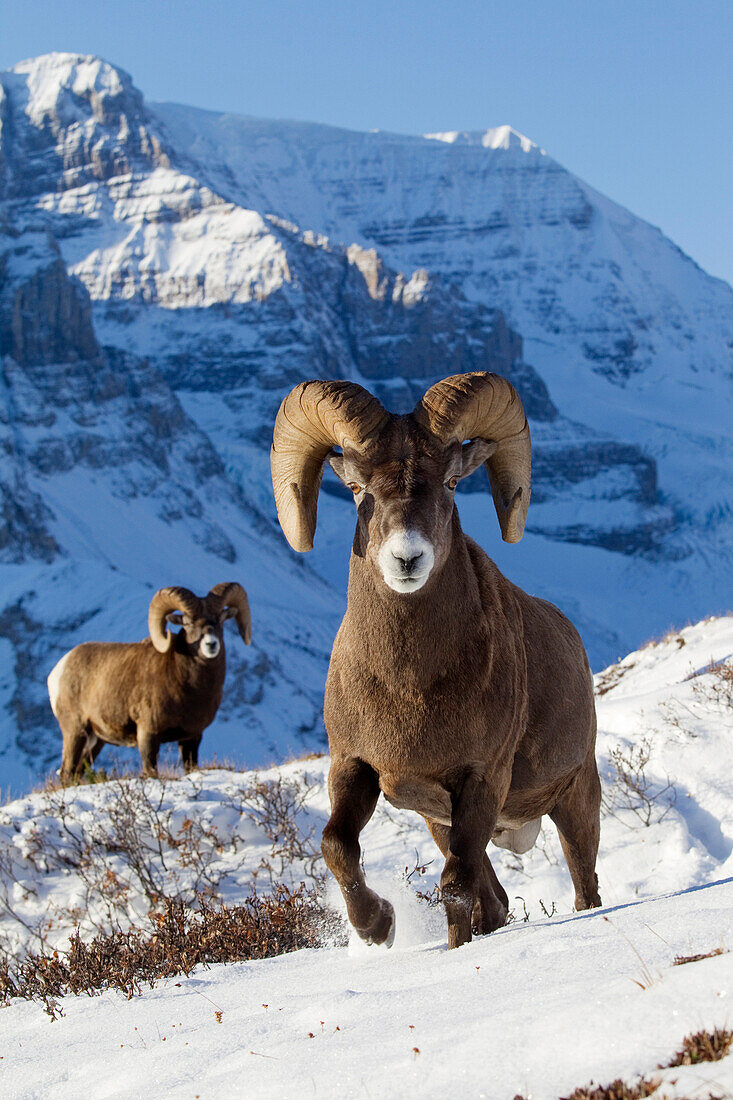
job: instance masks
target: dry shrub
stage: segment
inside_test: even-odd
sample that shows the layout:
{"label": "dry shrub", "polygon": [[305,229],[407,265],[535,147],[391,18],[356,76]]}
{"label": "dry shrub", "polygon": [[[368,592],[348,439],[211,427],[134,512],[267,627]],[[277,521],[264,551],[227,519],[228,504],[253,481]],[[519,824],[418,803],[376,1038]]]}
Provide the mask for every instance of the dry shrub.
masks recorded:
{"label": "dry shrub", "polygon": [[609,757],[614,773],[610,782],[603,787],[603,810],[615,817],[618,810],[630,810],[645,828],[662,821],[676,801],[676,792],[673,784],[669,779],[663,784],[656,784],[646,771],[652,755],[652,740],[644,736],[637,745],[626,747],[620,744],[609,752]]}
{"label": "dry shrub", "polygon": [[269,842],[270,850],[261,867],[273,881],[281,877],[287,868],[297,861],[301,863],[308,877],[320,882],[326,880],[319,847],[314,842],[312,829],[305,835],[298,823],[298,815],[305,806],[310,791],[306,783],[293,778],[284,779],[278,775],[275,779],[262,780],[257,777],[246,787],[241,787],[229,795],[228,805],[235,807],[240,814],[250,819],[262,832]]}
{"label": "dry shrub", "polygon": [[729,708],[733,707],[733,660],[727,658],[721,661],[712,661],[702,670],[687,678],[693,681],[692,691],[697,702],[724,711]]}
{"label": "dry shrub", "polygon": [[162,979],[189,974],[197,965],[262,959],[325,943],[345,942],[344,924],[336,913],[321,902],[314,891],[302,885],[293,891],[278,884],[271,895],[259,896],[255,888],[241,905],[228,906],[201,895],[195,911],[178,899],[166,899],[162,910],[149,912],[147,927],[101,935],[85,943],[76,931],[67,951],[29,956],[11,970],[7,963],[0,965],[0,997],[5,1004],[13,998],[41,1001],[52,1019],[64,1014],[59,999],[68,994],[96,996],[106,989],[120,989],[129,999],[141,992],[143,984],[153,986]]}
{"label": "dry shrub", "polygon": [[[20,825],[0,810],[0,956],[18,956],[31,943],[37,954],[46,955],[59,930],[75,926],[83,937],[121,932],[137,923],[141,912],[173,900],[195,907],[197,897],[221,895],[236,867],[236,855],[248,844],[239,826],[220,832],[206,820],[207,787],[194,775],[184,781],[188,817],[183,818],[169,779],[113,778],[107,782],[96,814],[80,817],[76,799],[79,792],[51,788],[41,793],[33,822],[24,822],[22,844],[14,843]],[[228,785],[220,794],[219,807],[223,814],[253,822],[266,843],[252,878],[265,875],[271,884],[285,879],[292,887],[302,880],[316,886],[326,877],[313,827],[301,813],[313,788],[305,778],[263,780],[256,777],[246,784]],[[31,920],[18,900],[25,894],[39,895],[48,876],[62,872],[73,876],[76,898],[73,909],[50,900]]]}
{"label": "dry shrub", "polygon": [[659,704],[659,709],[666,723],[676,729],[687,739],[695,739],[698,735],[701,723],[708,723],[721,715],[729,717],[733,706],[733,660],[729,657],[719,661],[711,660],[708,665],[691,673],[685,680],[691,682],[692,698],[685,700],[674,697]]}
{"label": "dry shrub", "polygon": [[619,1078],[607,1085],[588,1086],[574,1090],[568,1097],[561,1098],[561,1100],[639,1100],[653,1095],[659,1087],[661,1083],[660,1079],[654,1079],[640,1078],[636,1083],[629,1085]]}
{"label": "dry shrub", "polygon": [[711,1032],[703,1029],[684,1038],[682,1044],[682,1049],[677,1052],[672,1060],[660,1068],[667,1068],[692,1065],[704,1062],[711,1062],[720,1060],[728,1054],[733,1044],[733,1031],[723,1028],[716,1028]]}

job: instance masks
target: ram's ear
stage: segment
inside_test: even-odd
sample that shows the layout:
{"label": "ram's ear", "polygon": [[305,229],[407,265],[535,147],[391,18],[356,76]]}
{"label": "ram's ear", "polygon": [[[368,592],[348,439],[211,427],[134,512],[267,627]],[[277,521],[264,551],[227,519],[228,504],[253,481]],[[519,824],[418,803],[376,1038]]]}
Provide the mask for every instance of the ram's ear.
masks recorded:
{"label": "ram's ear", "polygon": [[462,447],[462,467],[459,477],[462,479],[468,476],[480,465],[492,456],[497,446],[496,442],[478,438],[466,443]]}
{"label": "ram's ear", "polygon": [[344,455],[333,450],[327,455],[326,460],[333,471],[336,475],[345,485],[346,482],[345,463]]}
{"label": "ram's ear", "polygon": [[169,612],[165,617],[167,622],[173,625],[179,625],[179,626],[183,624],[183,615],[178,612]]}

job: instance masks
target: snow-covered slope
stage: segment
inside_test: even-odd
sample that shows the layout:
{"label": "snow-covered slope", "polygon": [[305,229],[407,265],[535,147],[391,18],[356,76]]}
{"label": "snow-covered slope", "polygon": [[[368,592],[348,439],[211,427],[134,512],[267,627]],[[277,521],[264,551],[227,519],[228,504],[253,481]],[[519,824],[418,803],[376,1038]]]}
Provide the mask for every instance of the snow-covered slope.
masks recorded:
{"label": "snow-covered slope", "polygon": [[[341,610],[353,518],[348,504],[327,477],[316,549],[307,566],[283,547],[274,519],[266,453],[274,414],[284,392],[305,376],[350,377],[367,385],[395,410],[407,409],[436,378],[458,370],[493,369],[513,379],[533,423],[534,483],[526,539],[517,549],[501,547],[482,479],[472,479],[460,503],[464,524],[518,583],[559,603],[579,625],[596,668],[655,631],[729,606],[733,537],[730,418],[733,291],[707,276],[658,232],[587,187],[512,128],[411,137],[251,119],[170,105],[147,105],[127,74],[98,58],[51,53],[0,75],[0,348],[3,376],[0,636],[7,652],[0,734],[4,784],[17,784],[55,759],[58,741],[44,700],[43,679],[64,647],[88,637],[134,637],[143,631],[145,604],[153,587],[173,581],[204,589],[226,575],[243,581],[255,598],[257,676],[250,686],[233,665],[221,720],[207,738],[207,748],[257,765],[292,747],[322,739],[318,704],[330,642]],[[284,684],[278,706],[262,681]]]}
{"label": "snow-covered slope", "polygon": [[[618,905],[640,897],[699,886],[718,876],[733,875],[733,783],[730,778],[733,740],[733,616],[698,623],[630,655],[596,676],[599,733],[597,751],[604,790],[602,837],[598,866],[600,894],[607,904]],[[103,865],[127,882],[131,919],[146,910],[145,892],[114,843],[98,839],[113,827],[112,811],[122,803],[120,780],[112,783],[31,794],[0,809],[0,842],[13,867],[0,876],[6,886],[21,882],[12,899],[13,915],[0,916],[0,930],[16,947],[40,945],[29,931],[42,921],[47,944],[61,945],[79,917],[68,917],[74,899],[86,895],[81,927],[90,930],[103,920],[105,901],[90,891],[85,860],[75,872],[69,850],[69,832],[104,852]],[[257,773],[209,771],[172,781],[123,780],[137,805],[142,828],[156,806],[166,834],[175,835],[186,819],[214,832],[201,838],[208,855],[203,862],[226,901],[236,900],[268,853],[261,825],[262,797],[255,794],[258,782],[278,784],[303,838],[310,838],[299,857],[278,866],[278,876],[292,885],[323,867],[309,862],[329,813],[327,786],[328,757],[283,764]],[[381,798],[374,816],[361,836],[367,873],[388,892],[405,893],[402,874],[416,865],[427,868],[411,884],[427,892],[437,883],[442,865],[420,816],[395,810]],[[537,846],[523,857],[492,847],[492,858],[519,920],[527,909],[532,916],[540,916],[543,906],[568,915],[574,906],[572,888],[553,824],[545,819]],[[157,867],[161,893],[192,890],[198,871],[185,847],[179,857],[172,849]],[[36,864],[39,851],[50,854],[41,867]],[[398,929],[398,939],[413,935],[408,929]]]}
{"label": "snow-covered slope", "polygon": [[[515,920],[507,928],[448,954],[443,914],[417,900],[415,888],[428,892],[441,871],[432,842],[418,816],[388,808],[382,801],[362,837],[368,880],[393,900],[398,916],[394,949],[368,948],[353,937],[348,948],[327,947],[260,962],[222,966],[173,979],[129,1002],[111,991],[96,1000],[64,998],[65,1017],[51,1024],[40,1006],[16,1002],[3,1011],[2,1074],[12,1096],[136,1095],[253,1094],[291,1095],[293,1080],[310,1081],[317,1096],[400,1095],[411,1089],[433,1098],[456,1091],[500,1100],[517,1095],[552,1100],[582,1085],[644,1075],[662,1078],[667,1097],[733,1095],[733,1061],[662,1071],[689,1032],[730,1025],[733,876],[733,787],[730,780],[733,737],[733,617],[704,621],[642,648],[597,676],[600,762],[605,794],[598,878],[605,908],[574,916],[569,879],[551,823],[544,826],[538,847],[520,858],[490,846],[491,857],[512,901]],[[252,776],[223,771],[147,786],[167,833],[189,836],[188,847],[166,849],[151,864],[168,891],[190,890],[203,865],[228,901],[236,902],[257,870],[261,890],[279,840],[267,828],[256,790],[273,783],[293,809],[303,844],[279,865],[277,878],[290,883],[319,869],[311,853],[328,812],[324,759],[310,759]],[[26,797],[0,810],[3,851],[14,854],[13,875],[2,875],[17,917],[3,919],[1,932],[17,946],[40,916],[48,919],[47,944],[62,943],[73,922],[65,910],[82,909],[82,928],[105,923],[111,898],[127,896],[133,919],[146,909],[144,894],[125,895],[121,887],[133,878],[118,851],[100,861],[118,887],[89,896],[90,868],[73,872],[74,844],[109,827],[110,807],[120,803],[118,788],[102,785]],[[673,968],[674,958],[719,950],[722,955]],[[196,837],[211,857],[198,866],[190,859]]]}
{"label": "snow-covered slope", "polygon": [[[210,1096],[287,1098],[302,1090],[333,1100],[377,1095],[391,1100],[414,1093],[432,1100],[457,1094],[489,1100],[556,1100],[591,1082],[607,1084],[621,1076],[632,1085],[638,1073],[660,1080],[659,1100],[733,1096],[733,1059],[659,1071],[656,1067],[669,1063],[687,1035],[703,1028],[729,1027],[733,958],[729,948],[733,883],[727,879],[695,890],[567,918],[513,925],[451,953],[436,936],[383,953],[351,955],[345,949],[309,950],[258,962],[219,965],[171,980],[129,1001],[120,992],[64,1000],[65,1017],[51,1023],[40,1006],[20,1003],[2,1011],[2,1071],[5,1093],[17,1100],[39,1097],[172,1097]],[[723,943],[729,953],[673,968],[674,955],[713,951]]]}

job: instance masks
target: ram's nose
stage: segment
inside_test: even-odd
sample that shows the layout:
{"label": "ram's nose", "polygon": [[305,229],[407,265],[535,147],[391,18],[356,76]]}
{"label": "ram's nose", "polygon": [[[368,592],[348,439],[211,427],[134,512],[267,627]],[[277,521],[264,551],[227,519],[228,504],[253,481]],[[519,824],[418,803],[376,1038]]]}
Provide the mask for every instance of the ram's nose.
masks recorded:
{"label": "ram's nose", "polygon": [[208,658],[213,658],[217,656],[221,648],[221,644],[218,638],[214,635],[205,635],[201,643],[202,653]]}
{"label": "ram's nose", "polygon": [[402,574],[409,577],[419,567],[424,556],[423,551],[419,551],[409,556],[406,554],[398,554],[393,552],[393,556]]}

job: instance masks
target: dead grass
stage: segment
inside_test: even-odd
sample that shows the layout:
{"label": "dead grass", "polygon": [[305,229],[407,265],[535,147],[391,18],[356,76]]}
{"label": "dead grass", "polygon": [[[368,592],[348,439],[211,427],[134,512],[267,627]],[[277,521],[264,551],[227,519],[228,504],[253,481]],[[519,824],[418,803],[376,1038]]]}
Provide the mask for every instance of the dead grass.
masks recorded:
{"label": "dead grass", "polygon": [[636,667],[634,662],[630,662],[625,664],[617,663],[609,666],[595,677],[595,695],[601,697],[612,689],[620,682],[624,675]]}
{"label": "dead grass", "polygon": [[685,956],[679,955],[674,958],[672,965],[677,966],[700,961],[708,958],[715,957],[728,952],[723,947],[719,947],[709,952]]}
{"label": "dead grass", "polygon": [[703,1029],[684,1038],[682,1043],[682,1047],[669,1062],[658,1068],[666,1068],[693,1065],[705,1062],[719,1061],[728,1055],[733,1044],[733,1031],[725,1028],[716,1028],[711,1032]]}
{"label": "dead grass", "polygon": [[711,660],[706,668],[688,678],[694,680],[692,689],[695,700],[699,703],[710,705],[723,711],[733,706],[733,659],[727,658],[717,661]]}
{"label": "dead grass", "polygon": [[644,650],[650,648],[655,648],[661,645],[669,644],[674,641],[679,649],[683,647],[687,644],[684,638],[681,634],[681,630],[693,625],[690,621],[682,628],[670,628],[663,634],[657,637],[652,637],[639,649]]}
{"label": "dead grass", "polygon": [[[56,772],[48,774],[42,783],[33,788],[30,793],[36,794],[51,793],[64,790],[130,780],[145,781],[140,769],[128,765],[113,763],[108,767],[100,766],[95,768],[87,763],[81,773],[62,780]],[[185,772],[171,764],[160,764],[157,778],[166,782],[177,781],[185,778]],[[200,770],[210,770],[204,766]]]}
{"label": "dead grass", "polygon": [[681,698],[674,696],[667,701],[660,702],[659,710],[667,724],[676,729],[685,740],[694,739],[699,735],[701,726],[706,725],[718,715],[729,715],[733,705],[733,659],[727,657],[717,661],[711,659],[707,665],[692,672],[685,678],[685,682],[691,684],[691,697]]}
{"label": "dead grass", "polygon": [[574,1090],[568,1097],[561,1098],[561,1100],[639,1100],[653,1095],[657,1091],[662,1081],[658,1078],[640,1078],[635,1084],[628,1084],[619,1078],[607,1085],[594,1086],[593,1082],[588,1086]]}
{"label": "dead grass", "polygon": [[[701,1030],[684,1038],[680,1049],[669,1062],[660,1064],[657,1068],[661,1070],[710,1062],[719,1061],[728,1055],[733,1045],[733,1031],[726,1028],[715,1028],[712,1032]],[[662,1083],[661,1078],[642,1077],[631,1085],[619,1078],[607,1085],[596,1085],[591,1081],[590,1085],[575,1090],[568,1096],[560,1100],[637,1100],[655,1095]],[[688,962],[722,953],[721,948],[707,955],[692,956],[681,961]],[[709,1093],[708,1100],[723,1100]]]}
{"label": "dead grass", "polygon": [[293,892],[280,883],[269,895],[259,896],[254,888],[241,905],[228,906],[201,894],[195,910],[178,899],[166,899],[162,909],[150,911],[146,926],[99,936],[86,943],[75,932],[66,951],[31,955],[11,969],[7,961],[0,965],[0,1001],[6,1003],[15,998],[41,1002],[52,1019],[64,1014],[59,1000],[67,994],[97,996],[105,989],[119,989],[130,999],[146,985],[152,987],[161,980],[178,975],[189,975],[196,966],[266,958],[325,943],[346,942],[343,923],[336,913],[325,906],[313,890],[301,885]]}

